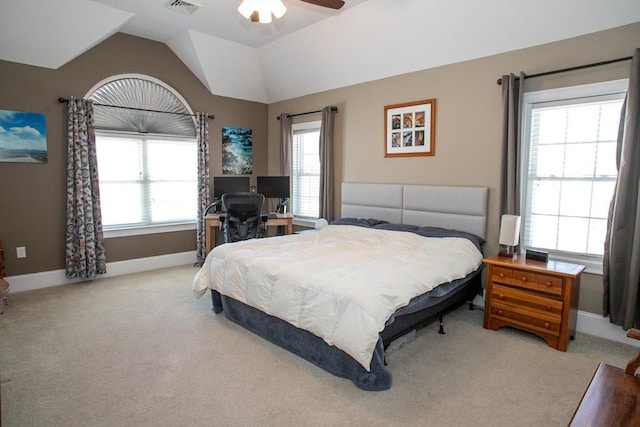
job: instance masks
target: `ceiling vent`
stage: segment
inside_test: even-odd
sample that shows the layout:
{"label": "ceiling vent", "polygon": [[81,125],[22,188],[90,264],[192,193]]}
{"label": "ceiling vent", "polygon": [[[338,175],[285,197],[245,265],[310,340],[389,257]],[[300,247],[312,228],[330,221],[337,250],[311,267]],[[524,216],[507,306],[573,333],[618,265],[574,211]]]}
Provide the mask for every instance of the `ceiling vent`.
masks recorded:
{"label": "ceiling vent", "polygon": [[196,10],[202,6],[196,2],[192,0],[170,0],[165,6],[171,10],[172,10],[188,15],[192,14]]}

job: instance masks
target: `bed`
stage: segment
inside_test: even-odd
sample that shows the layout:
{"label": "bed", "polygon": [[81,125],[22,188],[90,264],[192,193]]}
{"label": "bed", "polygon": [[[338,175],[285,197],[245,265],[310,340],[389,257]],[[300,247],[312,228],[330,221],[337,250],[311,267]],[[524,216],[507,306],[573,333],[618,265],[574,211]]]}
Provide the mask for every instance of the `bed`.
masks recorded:
{"label": "bed", "polygon": [[[224,312],[226,317],[277,345],[294,353],[335,375],[346,378],[363,390],[385,390],[391,387],[392,375],[386,364],[384,352],[392,341],[464,302],[473,300],[481,288],[482,248],[486,232],[488,189],[484,187],[465,187],[356,183],[342,183],[341,218],[316,232],[254,240],[215,247],[193,280],[193,291],[198,297],[210,290],[214,313]],[[318,271],[322,274],[312,275],[309,271]]]}

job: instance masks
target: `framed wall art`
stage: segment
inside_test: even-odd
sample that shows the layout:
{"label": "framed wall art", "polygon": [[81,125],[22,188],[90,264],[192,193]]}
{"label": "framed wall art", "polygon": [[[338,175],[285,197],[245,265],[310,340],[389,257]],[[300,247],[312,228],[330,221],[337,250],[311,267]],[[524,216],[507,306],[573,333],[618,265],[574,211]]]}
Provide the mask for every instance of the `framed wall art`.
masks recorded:
{"label": "framed wall art", "polygon": [[435,99],[430,99],[399,104],[384,106],[384,131],[385,157],[435,156]]}
{"label": "framed wall art", "polygon": [[45,115],[40,113],[0,110],[0,162],[35,163],[47,163],[48,159],[47,145],[45,125]]}
{"label": "framed wall art", "polygon": [[253,158],[252,135],[252,130],[247,128],[222,127],[222,166],[223,174],[244,175],[253,173]]}

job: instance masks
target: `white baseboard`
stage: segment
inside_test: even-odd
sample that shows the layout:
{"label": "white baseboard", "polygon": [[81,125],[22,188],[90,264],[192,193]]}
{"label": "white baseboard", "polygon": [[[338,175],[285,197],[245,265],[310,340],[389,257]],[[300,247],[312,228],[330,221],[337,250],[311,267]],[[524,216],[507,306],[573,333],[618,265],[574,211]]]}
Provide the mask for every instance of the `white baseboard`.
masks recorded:
{"label": "white baseboard", "polygon": [[608,318],[592,313],[578,310],[577,323],[576,328],[577,332],[583,333],[600,337],[613,341],[628,344],[636,347],[640,347],[640,340],[632,339],[626,337],[626,332],[620,327],[609,322]]}
{"label": "white baseboard", "polygon": [[[107,264],[107,273],[97,278],[109,277],[152,270],[157,269],[191,264],[195,263],[197,259],[196,251],[191,251],[179,253],[171,254],[113,262]],[[65,270],[61,269],[57,270],[13,276],[4,278],[10,283],[10,289],[12,293],[80,282],[84,281],[84,279],[67,279],[65,275]]]}

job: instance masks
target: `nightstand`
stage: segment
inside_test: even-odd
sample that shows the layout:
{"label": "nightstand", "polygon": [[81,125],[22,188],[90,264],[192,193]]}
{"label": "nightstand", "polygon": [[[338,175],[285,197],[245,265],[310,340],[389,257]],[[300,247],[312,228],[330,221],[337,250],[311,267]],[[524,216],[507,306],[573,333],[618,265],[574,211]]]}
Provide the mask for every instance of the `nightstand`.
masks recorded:
{"label": "nightstand", "polygon": [[585,266],[555,261],[543,262],[531,260],[518,256],[514,258],[495,256],[483,260],[487,267],[486,274],[484,327],[493,330],[508,326],[532,333],[544,339],[549,346],[561,351],[566,351],[568,340],[575,338],[580,279]]}

